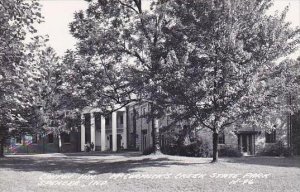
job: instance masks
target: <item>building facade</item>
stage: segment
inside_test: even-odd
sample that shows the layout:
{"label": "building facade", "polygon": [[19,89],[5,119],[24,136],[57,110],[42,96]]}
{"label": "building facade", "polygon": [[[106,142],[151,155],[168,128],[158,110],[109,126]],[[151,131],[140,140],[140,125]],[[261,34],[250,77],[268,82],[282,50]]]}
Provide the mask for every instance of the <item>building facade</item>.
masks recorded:
{"label": "building facade", "polygon": [[[95,147],[94,151],[111,151],[130,150],[143,151],[153,146],[153,138],[152,121],[149,121],[146,114],[150,111],[150,107],[149,103],[136,104],[132,103],[126,107],[121,108],[106,117],[101,115],[100,109],[86,107],[82,112],[81,117],[81,126],[78,130],[74,130],[69,133],[61,133],[61,147],[59,147],[59,139],[51,133],[44,136],[34,135],[36,136],[23,136],[19,138],[13,138],[10,142],[10,146],[5,150],[9,153],[39,153],[62,152],[74,152],[85,151],[85,147],[87,143],[93,143]],[[276,123],[276,129],[272,131],[265,131],[261,129],[253,127],[235,129],[227,129],[223,132],[219,134],[219,147],[229,146],[240,150],[245,155],[254,155],[267,147],[275,144],[280,141],[292,149],[294,154],[300,155],[300,113],[290,116],[280,118]],[[172,125],[173,127],[167,131],[160,131],[160,146],[164,147],[169,145],[169,132],[177,132],[183,127],[179,125]],[[157,121],[160,129],[172,123],[172,121],[167,114]],[[198,132],[201,137],[212,142],[212,132],[205,128]]]}
{"label": "building facade", "polygon": [[108,150],[115,151],[123,149],[127,149],[127,142],[128,144],[127,137],[128,136],[127,129],[128,129],[127,124],[127,113],[126,108],[122,108],[118,110],[113,112],[112,114],[107,117],[101,115],[101,111],[98,109],[91,108],[87,108],[83,110],[81,117],[81,122],[82,120],[80,132],[81,137],[80,141],[81,145],[81,151],[85,151],[85,145],[88,143],[93,143],[96,151],[106,151]]}
{"label": "building facade", "polygon": [[[62,133],[60,139],[52,133],[44,134],[45,135],[37,134],[32,135],[28,134],[21,135],[13,138],[10,138],[8,142],[9,144],[5,149],[6,154],[7,153],[52,153],[63,152],[61,153],[77,152],[81,151],[80,146],[80,136],[79,132],[75,131],[72,131],[68,133]],[[61,146],[58,144],[61,143]]]}
{"label": "building facade", "polygon": [[[97,110],[85,110],[82,116],[84,123],[81,129],[81,149],[84,150],[84,144],[87,142],[91,142],[96,143],[96,150],[103,151],[109,150],[116,151],[121,149],[136,150],[143,151],[153,146],[153,140],[152,121],[149,121],[146,116],[150,109],[149,103],[145,103],[141,104],[132,104],[113,113],[107,118],[97,116]],[[289,123],[289,116],[277,118],[276,122],[274,121],[274,125],[276,124],[276,129],[267,131],[258,127],[250,126],[246,128],[229,129],[219,134],[219,147],[229,146],[240,150],[245,155],[255,155],[265,148],[273,145],[280,141],[286,146],[293,146],[294,153],[299,155],[300,143],[299,137],[300,123],[300,118],[297,118],[300,114],[292,117],[292,121]],[[210,130],[203,128],[198,133],[203,138],[212,142],[212,133]],[[159,128],[165,127],[173,121],[167,115],[158,120]],[[162,147],[168,145],[168,133],[160,131],[160,143]],[[174,129],[170,129],[169,131],[177,131],[181,127],[178,125],[173,125]],[[289,130],[291,126],[293,131]],[[102,138],[106,139],[102,142]]]}

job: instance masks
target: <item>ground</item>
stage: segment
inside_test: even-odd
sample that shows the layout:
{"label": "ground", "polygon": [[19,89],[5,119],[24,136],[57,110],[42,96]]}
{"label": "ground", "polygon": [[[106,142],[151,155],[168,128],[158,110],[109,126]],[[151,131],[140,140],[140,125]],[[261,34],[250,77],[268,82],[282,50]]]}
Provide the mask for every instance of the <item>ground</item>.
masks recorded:
{"label": "ground", "polygon": [[289,158],[279,157],[249,157],[220,159],[220,163],[211,164],[209,158],[195,158],[160,155],[156,155],[142,156],[137,153],[121,153],[115,154],[93,153],[75,153],[73,154],[54,154],[32,155],[11,155],[4,158],[0,159],[0,191],[3,192],[48,192],[52,191],[69,192],[117,191],[139,192],[144,191],[163,191],[167,192],[184,191],[252,191],[257,191],[261,192],[268,191],[299,191],[300,181],[300,157]]}

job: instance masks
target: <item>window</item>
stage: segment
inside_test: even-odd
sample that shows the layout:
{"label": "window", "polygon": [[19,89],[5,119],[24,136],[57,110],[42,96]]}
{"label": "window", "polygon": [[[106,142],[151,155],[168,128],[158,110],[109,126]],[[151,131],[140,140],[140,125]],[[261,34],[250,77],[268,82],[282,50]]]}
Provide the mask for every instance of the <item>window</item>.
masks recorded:
{"label": "window", "polygon": [[32,143],[37,143],[37,135],[32,135]]}
{"label": "window", "polygon": [[16,139],[16,143],[21,144],[22,142],[22,137],[20,136],[18,136],[14,139]]}
{"label": "window", "polygon": [[218,144],[225,144],[225,134],[222,132],[218,134]]}
{"label": "window", "polygon": [[143,116],[147,115],[146,114],[146,108],[143,108]]}
{"label": "window", "polygon": [[109,125],[109,117],[106,117],[105,120],[105,125]]}
{"label": "window", "polygon": [[70,134],[67,133],[63,133],[62,136],[64,144],[65,143],[70,143]]}
{"label": "window", "polygon": [[95,126],[96,130],[99,130],[100,132],[101,128],[101,114],[97,112],[98,113],[94,113],[95,115]]}
{"label": "window", "polygon": [[123,114],[120,114],[119,116],[120,120],[120,124],[121,124],[125,123],[123,121]]}
{"label": "window", "polygon": [[275,143],[276,141],[276,130],[274,130],[270,132],[265,132],[266,143]]}
{"label": "window", "polygon": [[48,135],[48,143],[53,143],[54,142],[54,138],[53,133],[49,134]]}

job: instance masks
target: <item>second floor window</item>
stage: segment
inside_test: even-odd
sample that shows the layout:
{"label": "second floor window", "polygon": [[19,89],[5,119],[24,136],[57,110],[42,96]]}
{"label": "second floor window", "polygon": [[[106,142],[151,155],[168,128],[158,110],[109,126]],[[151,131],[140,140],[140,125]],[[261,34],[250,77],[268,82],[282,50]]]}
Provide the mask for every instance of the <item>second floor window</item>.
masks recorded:
{"label": "second floor window", "polygon": [[274,131],[268,132],[265,133],[266,143],[275,143],[276,141],[276,130],[272,130]]}
{"label": "second floor window", "polygon": [[105,120],[105,125],[109,125],[109,117],[106,117]]}
{"label": "second floor window", "polygon": [[225,135],[222,131],[220,134],[219,132],[218,139],[218,144],[225,144]]}
{"label": "second floor window", "polygon": [[120,124],[121,124],[125,123],[123,121],[123,114],[119,115],[120,120]]}

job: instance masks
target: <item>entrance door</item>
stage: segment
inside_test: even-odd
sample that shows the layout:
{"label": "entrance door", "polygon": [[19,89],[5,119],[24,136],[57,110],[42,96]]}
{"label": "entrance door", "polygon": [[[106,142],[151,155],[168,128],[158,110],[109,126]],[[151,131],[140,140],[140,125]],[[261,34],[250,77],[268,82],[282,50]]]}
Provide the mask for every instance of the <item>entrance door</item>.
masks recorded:
{"label": "entrance door", "polygon": [[239,147],[241,150],[241,152],[246,153],[248,155],[254,155],[254,151],[253,134],[240,134],[238,138],[239,142]]}
{"label": "entrance door", "polygon": [[247,149],[248,147],[247,138],[248,140],[248,135],[241,135],[242,143],[242,152],[244,152],[244,153],[248,151]]}
{"label": "entrance door", "polygon": [[147,147],[147,130],[142,130],[142,141],[141,142],[142,146],[141,144],[142,150],[143,152]]}

